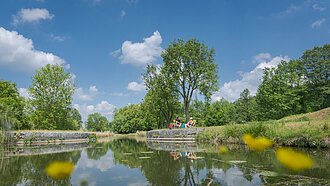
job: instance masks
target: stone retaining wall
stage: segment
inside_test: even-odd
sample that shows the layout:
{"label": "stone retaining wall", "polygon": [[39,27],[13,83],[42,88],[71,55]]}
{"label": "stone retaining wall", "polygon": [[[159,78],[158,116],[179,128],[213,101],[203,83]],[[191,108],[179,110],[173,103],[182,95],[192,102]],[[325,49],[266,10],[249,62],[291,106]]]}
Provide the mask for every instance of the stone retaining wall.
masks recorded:
{"label": "stone retaining wall", "polygon": [[150,141],[154,140],[157,141],[195,141],[195,138],[197,134],[205,130],[203,129],[205,128],[189,128],[185,129],[176,129],[160,130],[156,130],[148,131],[147,134],[147,140]]}
{"label": "stone retaining wall", "polygon": [[41,131],[35,131],[21,132],[13,131],[8,133],[9,137],[14,144],[19,145],[29,145],[60,144],[66,144],[83,143],[87,143],[91,140],[95,140],[96,139],[96,135],[95,133],[87,132],[63,132]]}

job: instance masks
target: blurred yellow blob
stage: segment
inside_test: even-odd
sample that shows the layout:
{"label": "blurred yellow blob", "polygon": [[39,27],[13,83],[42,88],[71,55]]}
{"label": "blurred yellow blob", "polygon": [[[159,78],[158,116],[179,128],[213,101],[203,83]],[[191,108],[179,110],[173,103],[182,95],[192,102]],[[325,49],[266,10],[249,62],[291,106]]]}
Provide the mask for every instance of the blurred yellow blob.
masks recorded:
{"label": "blurred yellow blob", "polygon": [[46,171],[47,175],[56,180],[60,180],[68,178],[71,174],[74,168],[74,166],[72,162],[68,161],[54,161],[46,167]]}
{"label": "blurred yellow blob", "polygon": [[262,151],[266,149],[267,148],[271,147],[273,144],[274,143],[270,140],[264,137],[259,137],[255,138],[251,135],[250,134],[247,134],[243,135],[243,140],[248,146],[251,150],[260,151]]}
{"label": "blurred yellow blob", "polygon": [[300,152],[295,151],[288,148],[279,148],[276,152],[276,157],[279,162],[284,166],[289,169],[295,171],[300,171],[312,168],[313,164],[313,160],[305,154]]}
{"label": "blurred yellow blob", "polygon": [[222,153],[228,153],[228,151],[229,151],[227,147],[223,145],[222,144],[219,148],[219,152]]}

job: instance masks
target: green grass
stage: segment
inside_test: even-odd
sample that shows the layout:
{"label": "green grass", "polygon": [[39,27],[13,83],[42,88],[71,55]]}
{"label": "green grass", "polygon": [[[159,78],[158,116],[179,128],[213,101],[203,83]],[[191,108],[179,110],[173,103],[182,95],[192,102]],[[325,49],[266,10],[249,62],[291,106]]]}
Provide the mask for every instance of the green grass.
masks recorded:
{"label": "green grass", "polygon": [[242,143],[241,139],[242,135],[248,133],[254,136],[263,136],[273,140],[277,145],[307,147],[330,147],[330,107],[322,110],[315,112],[290,116],[278,120],[261,122],[252,122],[244,124],[235,124],[205,128],[205,131],[197,135],[197,141],[204,143]]}

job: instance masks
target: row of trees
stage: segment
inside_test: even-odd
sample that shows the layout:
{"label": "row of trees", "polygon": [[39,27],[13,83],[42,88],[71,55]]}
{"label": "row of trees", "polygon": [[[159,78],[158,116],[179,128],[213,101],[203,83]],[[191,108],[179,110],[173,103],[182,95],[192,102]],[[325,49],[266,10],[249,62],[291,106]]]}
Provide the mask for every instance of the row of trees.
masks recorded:
{"label": "row of trees", "polygon": [[[180,116],[187,119],[189,116],[193,116],[197,121],[200,126],[209,126],[222,125],[232,123],[245,123],[251,121],[256,121],[278,119],[289,115],[310,112],[330,107],[330,45],[326,45],[308,50],[299,58],[287,62],[283,61],[276,67],[265,69],[262,81],[255,96],[250,95],[248,88],[241,92],[240,96],[235,102],[230,102],[224,99],[214,102],[210,102],[210,95],[217,90],[217,67],[214,62],[214,50],[208,48],[203,44],[194,39],[186,41],[180,40],[176,41],[169,46],[162,54],[164,64],[161,66],[150,65],[147,69],[143,76],[148,91],[144,99],[140,104],[127,106],[116,111],[113,119],[112,126],[115,131],[123,133],[134,132],[137,130],[147,130],[151,128],[165,128],[175,117]],[[197,92],[205,98],[204,101],[193,99],[193,95]],[[131,123],[133,117],[136,122]]]}
{"label": "row of trees", "polygon": [[[147,93],[140,104],[132,104],[116,110],[111,123],[103,116],[98,113],[90,114],[85,125],[88,130],[103,131],[111,129],[119,133],[128,133],[140,130],[148,130],[156,128],[163,128],[169,125],[177,115],[187,120],[192,115],[199,125],[206,126],[221,125],[231,123],[243,123],[251,121],[277,119],[288,115],[315,111],[330,106],[330,45],[314,48],[305,52],[300,58],[287,62],[283,61],[275,68],[269,68],[265,69],[262,82],[258,89],[256,96],[251,96],[249,90],[245,89],[241,94],[239,99],[234,102],[229,102],[223,99],[215,102],[210,102],[210,97],[218,88],[218,77],[217,66],[214,61],[215,52],[196,39],[186,40],[176,40],[162,53],[163,65],[149,65],[143,75],[144,81],[147,88]],[[60,65],[46,65],[35,73],[29,91],[30,99],[25,99],[19,95],[16,85],[8,81],[0,81],[0,117],[5,116],[13,125],[13,129],[79,130],[83,123],[79,111],[72,106],[72,98],[75,88],[71,75]]]}
{"label": "row of trees", "polygon": [[[72,98],[75,88],[71,75],[65,71],[63,67],[59,65],[49,65],[49,64],[39,70],[38,69],[33,77],[32,84],[29,89],[29,99],[26,99],[20,96],[16,84],[9,81],[0,80],[0,117],[6,118],[6,120],[10,121],[12,129],[36,129],[59,130],[78,130],[82,128],[82,118],[78,110],[72,107]],[[101,131],[109,130],[109,123],[106,117],[102,116],[98,113],[95,113],[88,116],[86,127],[88,130]]]}

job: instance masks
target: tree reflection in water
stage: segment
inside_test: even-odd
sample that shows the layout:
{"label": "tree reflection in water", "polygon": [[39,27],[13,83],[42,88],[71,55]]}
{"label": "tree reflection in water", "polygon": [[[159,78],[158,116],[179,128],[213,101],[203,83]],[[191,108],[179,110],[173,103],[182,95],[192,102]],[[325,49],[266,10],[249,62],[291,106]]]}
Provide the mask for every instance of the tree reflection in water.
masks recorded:
{"label": "tree reflection in water", "polygon": [[82,151],[76,150],[77,151],[59,153],[27,156],[3,157],[0,159],[1,163],[0,171],[0,185],[19,185],[17,184],[24,185],[70,185],[70,178],[63,180],[55,181],[46,175],[45,171],[44,171],[47,165],[54,161],[70,161],[75,165],[80,158],[81,152]]}

